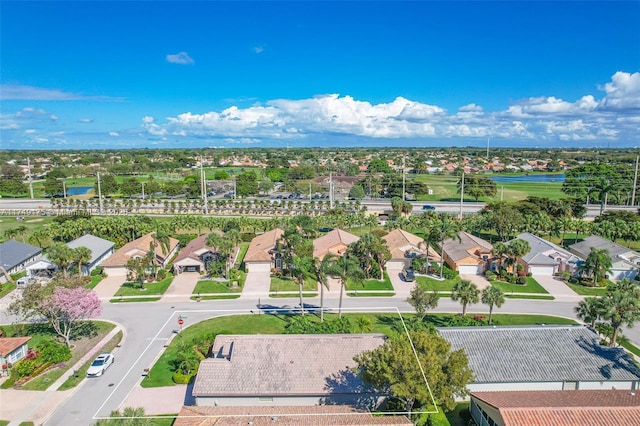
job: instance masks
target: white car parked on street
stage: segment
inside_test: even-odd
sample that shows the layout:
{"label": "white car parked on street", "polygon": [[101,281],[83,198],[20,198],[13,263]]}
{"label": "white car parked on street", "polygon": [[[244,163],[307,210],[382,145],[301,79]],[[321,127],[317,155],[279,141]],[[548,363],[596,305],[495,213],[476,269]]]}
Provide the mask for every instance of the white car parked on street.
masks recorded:
{"label": "white car parked on street", "polygon": [[97,377],[102,375],[109,366],[113,363],[115,359],[113,355],[109,353],[102,353],[93,361],[91,365],[87,371],[87,377]]}

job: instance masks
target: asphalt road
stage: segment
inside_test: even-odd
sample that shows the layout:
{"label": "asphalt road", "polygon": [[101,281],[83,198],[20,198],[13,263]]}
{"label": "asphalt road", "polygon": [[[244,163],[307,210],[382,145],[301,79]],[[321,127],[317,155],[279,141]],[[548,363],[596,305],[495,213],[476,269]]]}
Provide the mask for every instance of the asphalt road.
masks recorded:
{"label": "asphalt road", "polygon": [[[78,424],[90,424],[96,417],[107,417],[111,411],[116,410],[143,376],[144,369],[150,368],[161,354],[166,343],[178,330],[177,320],[179,316],[186,317],[184,327],[212,317],[237,314],[259,314],[258,300],[236,299],[232,300],[174,303],[147,302],[141,303],[104,304],[101,319],[113,321],[123,326],[126,331],[126,337],[116,355],[116,362],[102,377],[86,380],[78,389],[47,421],[45,425]],[[524,313],[554,315],[574,318],[574,302],[513,299],[508,299],[501,309],[496,309],[495,313]],[[413,312],[412,308],[401,298],[376,298],[346,297],[343,307],[344,312]],[[461,304],[442,298],[436,312],[461,312]],[[264,304],[296,306],[297,298],[261,300]],[[634,343],[640,344],[640,328],[624,331]],[[487,306],[479,304],[468,307],[470,312],[487,314]],[[326,304],[333,312],[337,311],[338,299],[329,299]],[[307,304],[319,304],[319,299],[304,299]]]}

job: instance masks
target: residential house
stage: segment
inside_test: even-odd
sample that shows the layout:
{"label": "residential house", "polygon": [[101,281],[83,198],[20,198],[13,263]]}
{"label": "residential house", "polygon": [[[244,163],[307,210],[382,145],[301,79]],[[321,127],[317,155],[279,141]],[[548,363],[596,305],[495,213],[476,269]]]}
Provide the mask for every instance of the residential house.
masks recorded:
{"label": "residential house", "polygon": [[[416,257],[422,257],[426,256],[426,247],[423,239],[415,235],[399,229],[395,229],[388,234],[382,237],[391,254],[391,258],[386,264],[386,269],[401,269],[410,268],[412,259]],[[436,250],[432,248],[429,251],[429,261],[433,262],[440,261],[440,257]]]}
{"label": "residential house", "polygon": [[[244,261],[247,272],[270,272],[273,267],[282,266],[282,259],[278,257],[275,251],[278,242],[285,232],[280,228],[276,228],[253,238],[245,255]],[[275,265],[277,260],[280,265]]]}
{"label": "residential house", "polygon": [[[173,268],[176,273],[187,272],[204,272],[208,270],[211,263],[217,261],[220,256],[215,248],[207,246],[206,241],[208,234],[204,234],[189,242],[178,254],[173,263]],[[221,231],[219,234],[222,235]]]}
{"label": "residential house", "polygon": [[43,250],[42,248],[23,243],[10,239],[0,245],[0,283],[8,282],[9,275],[19,273],[24,270],[25,270],[26,266],[41,259]]}
{"label": "residential house", "polygon": [[8,338],[4,337],[0,338],[0,364],[2,367],[2,374],[8,369],[8,366],[14,364],[18,361],[26,356],[28,349],[28,341],[32,338],[28,336],[29,337],[10,337]]}
{"label": "residential house", "polygon": [[518,259],[518,263],[522,265],[526,274],[546,276],[552,276],[557,273],[565,271],[574,272],[583,260],[577,256],[558,246],[531,233],[522,233],[515,238],[527,241],[531,249],[527,254]]}
{"label": "residential house", "polygon": [[606,390],[565,390],[543,391],[479,392],[471,392],[470,413],[477,425],[482,426],[577,426],[592,425],[605,426],[640,425],[640,392],[632,392],[625,390],[608,389]]}
{"label": "residential house", "polygon": [[616,280],[625,278],[632,279],[636,278],[640,265],[640,253],[598,236],[591,236],[586,238],[582,241],[568,247],[571,252],[584,259],[588,257],[592,248],[599,249],[607,249],[612,263],[610,278]]}
{"label": "residential house", "polygon": [[313,257],[322,260],[326,255],[330,254],[340,256],[344,254],[349,244],[359,241],[360,237],[339,229],[335,229],[318,238],[313,241]]}
{"label": "residential house", "polygon": [[475,374],[475,381],[467,386],[470,391],[545,390],[596,389],[640,389],[640,369],[626,353],[623,348],[611,348],[599,345],[599,335],[586,326],[573,326],[469,327],[439,328],[439,332],[451,345],[452,350],[464,349],[469,359],[469,365]]}
{"label": "residential house", "polygon": [[324,405],[320,406],[255,406],[251,407],[203,406],[183,406],[172,426],[234,426],[241,425],[268,426],[280,424],[287,425],[312,426],[343,426],[347,425],[360,426],[372,426],[376,425],[395,426],[406,426],[414,424],[405,416],[399,415],[382,416],[378,415],[374,416],[370,411],[356,409],[348,406],[334,405]]}
{"label": "residential house", "polygon": [[361,352],[374,349],[383,344],[386,338],[381,334],[340,334],[334,335],[217,335],[212,348],[213,357],[201,361],[192,392],[198,406],[290,406],[345,405],[369,409],[377,407],[385,395],[380,395],[363,383],[352,369],[357,365],[352,358]]}
{"label": "residential house", "polygon": [[492,267],[493,253],[493,248],[492,244],[480,238],[463,231],[459,231],[458,238],[449,239],[444,241],[443,252],[444,261],[450,268],[457,271],[461,274],[482,274],[487,270]]}
{"label": "residential house", "polygon": [[91,250],[91,259],[88,261],[82,264],[82,275],[89,275],[93,269],[94,269],[113,254],[115,250],[115,244],[112,242],[95,236],[90,234],[87,234],[66,244],[71,248],[76,249],[79,247],[86,247]]}
{"label": "residential house", "polygon": [[179,248],[179,243],[177,239],[173,238],[169,238],[169,246],[167,251],[158,240],[153,237],[154,233],[150,233],[126,244],[117,251],[102,263],[105,273],[110,276],[126,276],[127,272],[126,263],[133,258],[142,258],[149,255],[153,251],[155,255],[155,262],[163,268],[167,266],[171,259],[177,252]]}

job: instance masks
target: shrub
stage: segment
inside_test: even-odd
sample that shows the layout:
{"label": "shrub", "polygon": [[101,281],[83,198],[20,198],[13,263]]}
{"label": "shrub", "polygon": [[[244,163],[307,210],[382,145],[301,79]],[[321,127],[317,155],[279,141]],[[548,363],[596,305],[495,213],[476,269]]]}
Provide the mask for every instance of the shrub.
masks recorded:
{"label": "shrub", "polygon": [[487,279],[487,280],[492,281],[496,280],[497,276],[496,274],[490,271],[487,271],[485,275]]}
{"label": "shrub", "polygon": [[38,366],[39,362],[35,359],[26,360],[28,359],[23,359],[14,364],[11,370],[11,375],[16,379],[25,377],[29,377]]}
{"label": "shrub", "polygon": [[167,274],[167,271],[163,269],[161,269],[157,271],[157,278],[158,280],[162,280],[166,278]]}
{"label": "shrub", "polygon": [[172,380],[177,384],[189,384],[189,383],[194,375],[194,374],[190,373],[188,374],[184,374],[179,371],[176,371],[172,376]]}
{"label": "shrub", "polygon": [[443,277],[446,279],[454,279],[457,277],[458,273],[457,271],[453,271],[453,270],[445,266],[443,270]]}
{"label": "shrub", "polygon": [[486,325],[485,317],[479,315],[471,317],[467,316],[463,317],[462,315],[454,315],[446,321],[447,326],[481,326]]}
{"label": "shrub", "polygon": [[90,275],[93,276],[98,276],[103,274],[103,267],[101,266],[99,266],[97,267],[91,271]]}
{"label": "shrub", "polygon": [[527,283],[527,277],[523,276],[519,276],[517,280],[517,283],[523,285]]}
{"label": "shrub", "polygon": [[72,356],[70,348],[63,344],[56,342],[52,340],[47,340],[41,344],[41,354],[42,362],[58,363],[68,361]]}

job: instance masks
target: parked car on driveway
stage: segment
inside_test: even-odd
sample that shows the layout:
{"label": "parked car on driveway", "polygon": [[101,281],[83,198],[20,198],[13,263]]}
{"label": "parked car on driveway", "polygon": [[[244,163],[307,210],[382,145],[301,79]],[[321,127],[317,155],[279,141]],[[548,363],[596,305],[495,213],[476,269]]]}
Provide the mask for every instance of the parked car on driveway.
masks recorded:
{"label": "parked car on driveway", "polygon": [[87,371],[87,377],[97,377],[103,375],[106,369],[113,363],[115,359],[113,355],[109,353],[102,353],[93,361],[91,365]]}
{"label": "parked car on driveway", "polygon": [[415,274],[413,270],[411,269],[404,269],[401,274],[402,278],[405,282],[414,282],[415,280]]}

